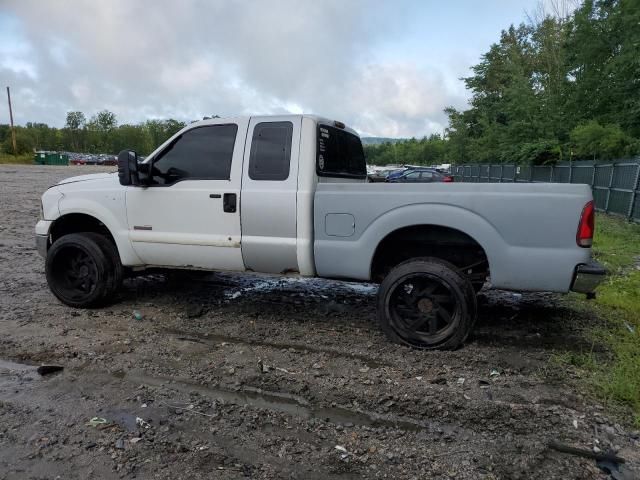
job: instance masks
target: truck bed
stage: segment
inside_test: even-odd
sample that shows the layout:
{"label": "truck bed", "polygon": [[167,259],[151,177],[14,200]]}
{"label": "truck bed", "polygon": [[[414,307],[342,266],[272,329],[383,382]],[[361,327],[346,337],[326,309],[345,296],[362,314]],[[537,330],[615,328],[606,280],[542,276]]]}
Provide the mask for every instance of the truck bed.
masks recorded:
{"label": "truck bed", "polygon": [[314,202],[314,255],[317,274],[324,277],[371,280],[371,263],[380,239],[400,228],[416,225],[434,225],[448,227],[464,232],[481,245],[487,256],[492,287],[519,290],[568,292],[577,265],[587,263],[590,258],[590,249],[576,245],[576,232],[582,210],[592,196],[589,186],[577,184],[504,184],[438,183],[425,184],[325,183],[317,186]]}

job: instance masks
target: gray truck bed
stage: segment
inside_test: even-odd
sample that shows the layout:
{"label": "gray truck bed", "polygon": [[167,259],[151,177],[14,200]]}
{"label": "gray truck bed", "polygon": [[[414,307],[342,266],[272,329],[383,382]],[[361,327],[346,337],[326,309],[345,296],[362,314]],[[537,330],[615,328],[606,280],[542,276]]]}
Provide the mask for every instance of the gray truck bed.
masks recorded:
{"label": "gray truck bed", "polygon": [[482,245],[488,259],[492,287],[517,290],[568,292],[577,265],[590,262],[590,249],[576,246],[576,232],[583,206],[593,197],[588,185],[556,184],[500,184],[440,183],[422,184],[324,183],[317,186],[314,205],[314,254],[317,274],[324,277],[370,280],[372,258],[381,239],[398,229],[414,225],[435,225],[449,227],[465,233]]}

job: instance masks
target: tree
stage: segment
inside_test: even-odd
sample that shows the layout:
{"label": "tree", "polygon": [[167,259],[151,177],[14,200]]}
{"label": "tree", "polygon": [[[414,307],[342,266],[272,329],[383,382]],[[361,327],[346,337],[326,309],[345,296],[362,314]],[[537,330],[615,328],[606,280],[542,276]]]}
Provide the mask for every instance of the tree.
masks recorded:
{"label": "tree", "polygon": [[86,118],[83,112],[79,111],[68,111],[66,117],[66,122],[65,127],[73,131],[79,130],[85,127],[86,123]]}
{"label": "tree", "polygon": [[113,143],[114,137],[113,132],[117,125],[116,115],[108,110],[104,110],[99,112],[91,118],[87,125],[87,137],[89,150],[94,153],[107,152],[115,152]]}
{"label": "tree", "polygon": [[[35,145],[33,139],[29,133],[24,128],[18,127],[16,129],[16,144],[17,154],[20,155],[29,153],[33,153]],[[13,152],[12,140],[9,135],[4,141],[2,145],[4,152]]]}
{"label": "tree", "polygon": [[609,159],[623,156],[630,141],[630,140],[624,133],[619,125],[612,124],[603,126],[596,121],[592,120],[573,129],[571,133],[571,140],[575,149],[575,154],[579,157],[591,157],[594,159]]}
{"label": "tree", "polygon": [[83,132],[86,126],[86,118],[83,112],[79,111],[68,111],[66,117],[66,122],[65,127],[69,140],[68,146],[74,151],[80,151],[83,137],[84,137]]}
{"label": "tree", "polygon": [[99,129],[104,132],[108,132],[112,130],[117,127],[117,122],[116,117],[114,113],[107,110],[103,110],[98,113],[96,117],[95,121]]}
{"label": "tree", "polygon": [[503,30],[500,38],[472,69],[472,75],[462,80],[471,92],[470,108],[462,112],[446,108],[450,124],[445,132],[448,143],[446,148],[447,154],[453,161],[492,162],[548,163],[568,158],[571,150],[576,154],[606,158],[639,153],[640,119],[640,30],[640,3],[636,0],[586,0],[571,15],[563,2],[552,2],[553,14],[545,13],[543,6],[529,23]]}

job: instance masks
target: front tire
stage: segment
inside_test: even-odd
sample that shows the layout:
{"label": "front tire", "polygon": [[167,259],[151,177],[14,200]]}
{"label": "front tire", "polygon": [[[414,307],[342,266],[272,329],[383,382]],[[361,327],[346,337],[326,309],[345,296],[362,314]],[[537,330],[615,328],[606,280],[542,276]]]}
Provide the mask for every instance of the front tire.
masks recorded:
{"label": "front tire", "polygon": [[435,258],[424,257],[403,262],[391,270],[380,285],[377,308],[379,322],[383,331],[394,342],[421,349],[455,349],[462,345],[474,325],[477,312],[476,296],[471,281],[453,265],[445,261]]}
{"label": "front tire", "polygon": [[109,302],[122,284],[123,270],[116,247],[102,235],[91,232],[84,232],[65,235],[56,240],[48,251],[45,266],[46,276],[49,287],[53,294],[64,304],[77,308],[87,308],[99,306]]}

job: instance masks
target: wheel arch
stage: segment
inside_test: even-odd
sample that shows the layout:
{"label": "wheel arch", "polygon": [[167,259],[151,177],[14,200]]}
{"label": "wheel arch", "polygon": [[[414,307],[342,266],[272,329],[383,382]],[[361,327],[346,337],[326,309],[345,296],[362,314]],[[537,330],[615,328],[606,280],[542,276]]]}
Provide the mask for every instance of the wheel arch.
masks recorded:
{"label": "wheel arch", "polygon": [[99,233],[109,239],[117,248],[117,244],[113,235],[105,223],[100,220],[96,216],[85,213],[72,212],[64,214],[54,220],[49,229],[50,241],[52,243],[62,236],[72,233],[89,232]]}
{"label": "wheel arch", "polygon": [[[509,247],[494,226],[484,218],[473,212],[463,208],[444,204],[413,204],[389,211],[375,220],[363,234],[363,239],[367,237],[376,239],[369,251],[369,278],[374,280],[381,253],[385,247],[389,245],[389,240],[395,238],[407,238],[414,239],[423,235],[427,238],[437,238],[444,235],[454,243],[471,246],[479,249],[486,259],[488,268],[493,274],[501,270],[500,262],[496,261],[499,256],[499,252],[505,252]],[[417,256],[426,256],[429,252],[415,252]],[[445,257],[444,260],[452,260]]]}
{"label": "wheel arch", "polygon": [[123,265],[137,265],[142,263],[132,249],[128,237],[128,232],[115,229],[112,223],[108,222],[105,217],[101,215],[97,215],[93,212],[77,211],[73,210],[71,211],[66,211],[53,221],[49,229],[49,246],[63,235],[71,233],[88,232],[95,232],[103,235],[114,245]]}
{"label": "wheel arch", "polygon": [[468,234],[456,228],[437,224],[421,223],[397,228],[386,235],[377,245],[370,264],[370,277],[374,280],[381,280],[391,268],[411,258],[428,256],[441,259],[449,262],[459,268],[465,273],[483,283],[490,270],[487,253],[480,243]]}

